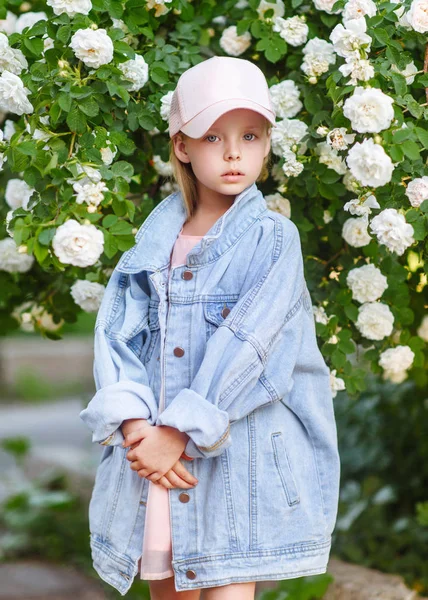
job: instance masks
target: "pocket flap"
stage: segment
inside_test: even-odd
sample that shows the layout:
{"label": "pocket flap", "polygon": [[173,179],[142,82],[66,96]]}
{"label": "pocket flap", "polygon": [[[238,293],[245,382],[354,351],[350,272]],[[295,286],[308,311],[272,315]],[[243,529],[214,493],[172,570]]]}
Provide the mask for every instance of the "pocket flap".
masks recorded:
{"label": "pocket flap", "polygon": [[227,317],[237,302],[224,301],[220,302],[216,301],[217,302],[209,302],[205,303],[204,308],[205,319],[217,326],[221,325]]}

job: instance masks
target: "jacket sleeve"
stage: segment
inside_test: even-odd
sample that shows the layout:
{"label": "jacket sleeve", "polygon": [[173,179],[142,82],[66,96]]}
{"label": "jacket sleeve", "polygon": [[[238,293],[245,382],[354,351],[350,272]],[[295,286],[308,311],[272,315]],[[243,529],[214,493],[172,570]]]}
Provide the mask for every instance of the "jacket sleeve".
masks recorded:
{"label": "jacket sleeve", "polygon": [[[172,426],[191,436],[184,451],[189,457],[208,458],[219,455],[232,444],[230,425],[258,408],[286,399],[293,387],[293,375],[296,363],[302,350],[311,352],[316,358],[312,371],[307,372],[307,376],[314,375],[313,385],[322,384],[329,405],[329,371],[318,349],[313,315],[309,295],[304,277],[303,260],[298,229],[291,221],[279,219],[275,223],[274,242],[261,247],[262,258],[255,262],[261,266],[250,277],[238,302],[208,341],[205,356],[189,388],[182,389],[158,417],[156,424]],[[307,347],[302,348],[303,341]]]}
{"label": "jacket sleeve", "polygon": [[150,425],[154,425],[157,417],[157,404],[152,390],[149,386],[147,372],[140,358],[142,341],[142,332],[148,323],[148,307],[149,297],[144,288],[141,274],[129,275],[114,270],[106,288],[98,313],[95,327],[93,371],[96,389],[96,393],[85,409],[81,411],[79,416],[93,433],[92,441],[107,445],[120,445],[124,438],[120,426],[124,420],[134,418],[146,419]]}

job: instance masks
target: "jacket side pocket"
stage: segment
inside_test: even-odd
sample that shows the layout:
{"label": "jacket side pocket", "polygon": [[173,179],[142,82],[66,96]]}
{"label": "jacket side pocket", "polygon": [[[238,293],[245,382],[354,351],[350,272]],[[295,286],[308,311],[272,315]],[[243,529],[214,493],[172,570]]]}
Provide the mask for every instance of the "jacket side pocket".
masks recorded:
{"label": "jacket side pocket", "polygon": [[292,506],[300,502],[300,498],[296,483],[293,475],[288,455],[283,438],[282,432],[271,433],[271,438],[275,460],[275,463],[283,486],[289,506]]}

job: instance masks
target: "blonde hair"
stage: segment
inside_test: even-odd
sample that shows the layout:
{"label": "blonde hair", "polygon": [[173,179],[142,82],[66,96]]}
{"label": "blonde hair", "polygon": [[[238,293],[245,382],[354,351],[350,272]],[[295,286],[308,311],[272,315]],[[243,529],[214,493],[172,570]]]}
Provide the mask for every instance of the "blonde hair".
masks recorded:
{"label": "blonde hair", "polygon": [[[172,182],[176,182],[181,190],[187,214],[188,219],[193,216],[197,206],[197,180],[190,163],[184,163],[178,159],[175,153],[173,140],[177,136],[181,135],[184,139],[188,137],[184,133],[180,131],[173,138],[169,140],[169,160],[171,164],[173,173],[169,178]],[[269,174],[271,159],[271,149],[268,154],[264,159],[261,170],[256,182],[262,182],[266,180]],[[270,133],[272,127],[269,121],[265,119],[266,129],[266,134]]]}

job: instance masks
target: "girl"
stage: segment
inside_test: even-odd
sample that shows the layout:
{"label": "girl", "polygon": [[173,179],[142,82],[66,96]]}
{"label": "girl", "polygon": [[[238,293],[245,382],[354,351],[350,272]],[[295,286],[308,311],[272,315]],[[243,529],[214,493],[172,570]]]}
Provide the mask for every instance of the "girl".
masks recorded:
{"label": "girl", "polygon": [[340,469],[329,371],[318,349],[310,296],[305,281],[298,228],[288,219],[269,209],[255,182],[264,177],[275,117],[266,80],[259,68],[244,59],[216,56],[187,70],[179,79],[170,110],[171,161],[180,191],[168,196],[150,214],[136,236],[136,245],[122,256],[110,279],[96,321],[94,371],[97,393],[80,416],[93,431],[93,440],[106,446],[97,473],[89,510],[93,564],[100,576],[125,595],[139,569],[142,578],[150,580],[151,600],[199,600],[202,588],[204,600],[253,600],[257,580],[275,580],[326,572],[337,511]]}

